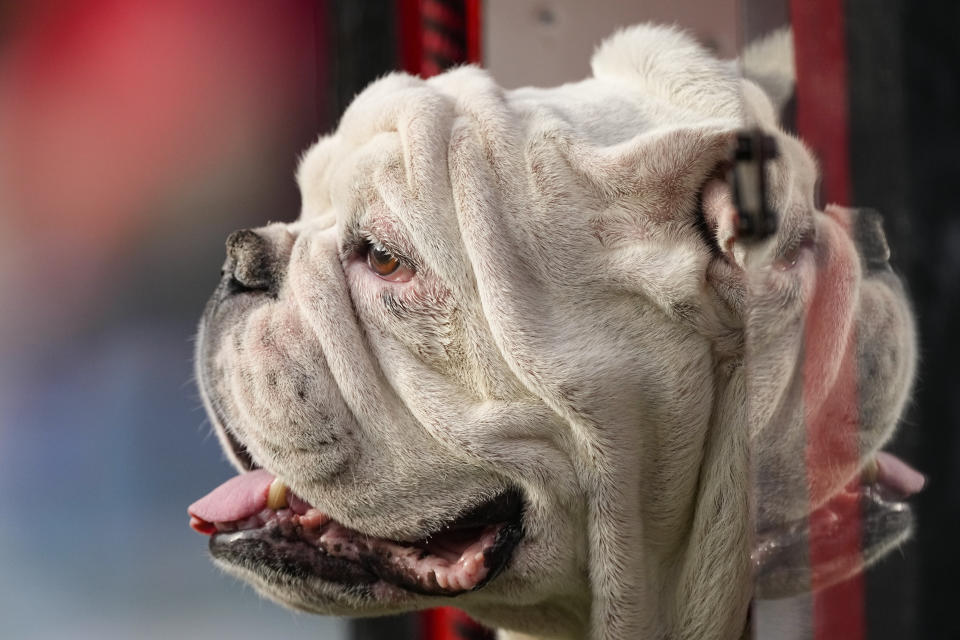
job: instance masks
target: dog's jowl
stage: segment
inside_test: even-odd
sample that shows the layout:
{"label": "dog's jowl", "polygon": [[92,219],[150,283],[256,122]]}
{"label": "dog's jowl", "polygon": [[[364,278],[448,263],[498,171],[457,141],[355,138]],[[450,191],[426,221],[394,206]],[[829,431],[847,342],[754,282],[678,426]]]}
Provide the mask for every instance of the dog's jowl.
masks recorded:
{"label": "dog's jowl", "polygon": [[[207,535],[214,562],[283,605],[322,614],[377,615],[453,604],[490,626],[531,636],[634,640],[638,638],[739,638],[745,631],[750,598],[794,594],[843,579],[908,536],[910,515],[902,500],[923,484],[919,474],[880,449],[889,438],[908,395],[916,359],[911,315],[900,283],[887,267],[882,232],[848,209],[815,207],[816,164],[800,142],[781,131],[764,91],[676,29],[644,26],[618,32],[593,55],[591,78],[554,88],[501,89],[483,70],[466,66],[427,80],[396,73],[374,83],[356,98],[337,127],[305,153],[297,173],[303,206],[297,222],[232,233],[221,279],[201,322],[196,367],[206,409],[227,454],[240,474],[190,506],[191,525]],[[778,151],[765,170],[768,204],[779,216],[776,232],[764,240],[742,238],[727,176],[737,133],[757,129],[772,138]],[[841,497],[871,506],[861,522],[868,531],[855,563],[839,553],[811,577],[810,538],[824,507],[837,516]],[[865,232],[873,249],[861,256],[856,239]]]}

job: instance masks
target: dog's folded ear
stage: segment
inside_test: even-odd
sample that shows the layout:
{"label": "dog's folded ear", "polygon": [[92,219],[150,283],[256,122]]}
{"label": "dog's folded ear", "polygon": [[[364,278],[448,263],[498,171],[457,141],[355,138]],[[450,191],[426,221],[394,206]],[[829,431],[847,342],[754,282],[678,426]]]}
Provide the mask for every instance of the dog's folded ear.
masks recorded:
{"label": "dog's folded ear", "polygon": [[[593,146],[570,139],[555,139],[553,150],[529,153],[531,173],[549,166],[551,152],[556,163],[557,151],[577,182],[589,193],[592,206],[583,208],[594,242],[599,242],[596,258],[610,279],[628,291],[634,291],[657,303],[669,316],[688,320],[692,310],[702,307],[704,278],[722,274],[727,286],[736,288],[743,271],[735,266],[736,214],[723,176],[736,131],[736,121],[713,120],[697,126],[654,129],[612,146]],[[721,274],[710,267],[719,246],[729,253],[730,268]],[[550,186],[561,183],[543,179],[535,181],[546,198],[559,203],[558,194],[549,193]]]}
{"label": "dog's folded ear", "polygon": [[[596,216],[595,225],[605,246],[634,244],[639,250],[635,253],[648,259],[653,255],[643,244],[657,245],[657,260],[670,267],[662,289],[672,298],[660,300],[667,311],[686,313],[704,299],[699,285],[705,275],[727,307],[742,314],[747,269],[776,262],[785,248],[782,236],[759,244],[738,237],[738,215],[726,177],[736,132],[756,127],[776,137],[785,147],[781,158],[770,166],[768,179],[775,194],[768,206],[790,214],[792,227],[799,225],[796,218],[812,216],[813,202],[801,201],[815,180],[816,168],[802,144],[781,134],[776,116],[792,89],[791,42],[789,31],[777,32],[747,48],[740,62],[719,59],[684,32],[672,27],[641,25],[617,32],[598,48],[591,63],[595,80],[620,87],[626,100],[636,96],[647,104],[643,109],[665,109],[662,120],[676,123],[672,128],[660,127],[613,146],[601,148],[576,147],[564,154],[573,169],[609,202],[619,201]],[[681,226],[696,225],[701,242],[691,246]],[[652,273],[658,270],[627,268],[632,272]],[[640,288],[649,294],[651,283],[644,282]],[[688,289],[677,287],[678,281],[690,282]],[[678,278],[682,273],[700,278]],[[667,247],[671,248],[669,257],[662,255]]]}

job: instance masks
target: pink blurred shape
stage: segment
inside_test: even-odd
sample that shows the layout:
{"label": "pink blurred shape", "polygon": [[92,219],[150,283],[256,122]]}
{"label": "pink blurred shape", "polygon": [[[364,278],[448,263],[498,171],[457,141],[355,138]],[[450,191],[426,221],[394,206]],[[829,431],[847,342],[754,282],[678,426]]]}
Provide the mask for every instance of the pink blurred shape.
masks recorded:
{"label": "pink blurred shape", "polygon": [[314,75],[303,70],[316,64],[313,5],[305,0],[241,3],[224,0],[88,0],[79,2],[37,2],[22,10],[20,27],[0,52],[0,179],[5,218],[29,236],[37,232],[72,251],[83,249],[93,252],[107,250],[147,223],[157,201],[238,153],[255,153],[258,145],[282,119],[292,100],[314,95],[313,88],[299,85]]}

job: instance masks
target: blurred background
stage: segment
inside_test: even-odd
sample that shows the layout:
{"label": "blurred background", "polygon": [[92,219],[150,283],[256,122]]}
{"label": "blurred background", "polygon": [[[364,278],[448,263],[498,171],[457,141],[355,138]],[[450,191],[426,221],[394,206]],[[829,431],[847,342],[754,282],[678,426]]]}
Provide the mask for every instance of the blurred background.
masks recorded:
{"label": "blurred background", "polygon": [[250,637],[396,637],[411,630],[399,619],[378,627],[286,612],[214,569],[206,557],[206,542],[188,528],[185,506],[233,474],[205,420],[192,379],[193,332],[207,297],[217,283],[225,236],[233,229],[295,219],[300,203],[292,176],[299,154],[334,124],[347,103],[366,83],[393,68],[425,73],[427,57],[441,67],[460,60],[482,61],[505,86],[549,85],[584,77],[592,47],[616,27],[649,19],[680,23],[723,56],[735,57],[746,39],[798,18],[797,5],[806,5],[846,46],[843,85],[823,81],[822,102],[845,105],[850,190],[840,198],[886,212],[895,265],[909,281],[920,320],[923,360],[916,398],[896,444],[897,452],[932,478],[919,502],[917,537],[867,578],[869,638],[960,638],[960,616],[955,615],[960,531],[958,407],[955,327],[960,281],[960,217],[955,215],[958,160],[957,3],[860,0],[793,2],[736,0],[603,2],[503,0],[467,3],[482,35],[445,58],[420,46],[419,0],[166,0],[35,0],[0,2],[0,514],[0,638]]}

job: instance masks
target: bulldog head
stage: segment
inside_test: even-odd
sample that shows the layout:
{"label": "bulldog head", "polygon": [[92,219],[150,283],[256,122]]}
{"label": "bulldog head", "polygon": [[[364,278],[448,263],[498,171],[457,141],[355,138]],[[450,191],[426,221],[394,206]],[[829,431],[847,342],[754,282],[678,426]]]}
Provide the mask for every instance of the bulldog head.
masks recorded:
{"label": "bulldog head", "polygon": [[[753,512],[765,532],[783,530],[844,488],[889,436],[905,400],[915,358],[910,315],[898,283],[888,271],[866,273],[839,211],[821,212],[814,207],[815,164],[800,143],[778,130],[768,98],[680,32],[668,28],[636,27],[609,38],[593,58],[593,78],[551,89],[502,90],[479,68],[461,68],[426,81],[401,74],[387,75],[358,96],[333,134],[321,138],[303,157],[297,176],[304,204],[298,221],[231,234],[222,279],[203,317],[197,349],[198,380],[208,413],[231,461],[243,473],[190,507],[194,528],[209,534],[213,561],[284,605],[319,613],[371,616],[453,603],[489,625],[547,636],[640,637],[735,637],[742,632],[752,589]],[[817,481],[816,500],[772,487],[808,487],[802,466],[777,475],[775,461],[804,454],[805,415],[794,390],[805,351],[800,334],[818,286],[831,292],[829,309],[842,319],[826,333],[870,365],[854,464]],[[781,153],[769,171],[772,204],[782,217],[778,234],[764,243],[741,240],[724,176],[736,131],[759,126],[775,137]],[[803,588],[803,574],[776,578],[779,589]],[[755,475],[770,500],[751,508]],[[820,396],[834,388],[828,356]],[[902,526],[881,532],[885,545],[905,534]],[[839,264],[824,281],[822,264]]]}

